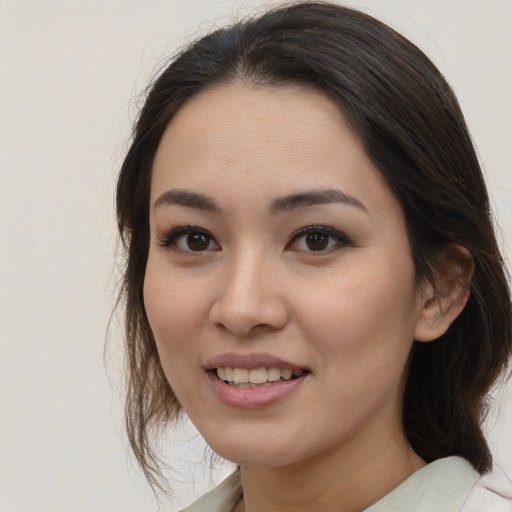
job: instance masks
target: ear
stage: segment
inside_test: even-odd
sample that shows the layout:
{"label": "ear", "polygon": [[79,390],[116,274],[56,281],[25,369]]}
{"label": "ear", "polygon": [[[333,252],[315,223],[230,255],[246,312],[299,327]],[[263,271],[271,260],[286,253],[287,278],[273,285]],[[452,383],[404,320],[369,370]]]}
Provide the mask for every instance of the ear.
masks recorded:
{"label": "ear", "polygon": [[421,309],[418,319],[415,332],[415,340],[423,342],[435,340],[444,334],[452,323],[463,310],[469,298],[469,285],[474,269],[473,259],[468,250],[461,246],[452,244],[442,250],[437,267],[434,271],[434,282],[425,282],[421,287],[418,298]]}

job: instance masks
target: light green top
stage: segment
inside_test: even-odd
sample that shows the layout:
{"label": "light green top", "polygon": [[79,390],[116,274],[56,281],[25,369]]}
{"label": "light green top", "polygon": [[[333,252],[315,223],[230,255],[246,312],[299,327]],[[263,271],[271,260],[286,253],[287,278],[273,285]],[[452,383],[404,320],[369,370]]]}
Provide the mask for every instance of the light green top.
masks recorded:
{"label": "light green top", "polygon": [[[453,456],[447,458],[434,461],[412,475],[400,485],[364,512],[459,512],[468,495],[480,476],[465,459]],[[241,498],[243,494],[240,472],[236,471],[214,489],[185,509],[181,512],[231,512]]]}
{"label": "light green top", "polygon": [[465,459],[458,457],[450,457],[434,461],[413,474],[400,485],[372,506],[367,508],[365,512],[394,512],[399,511],[422,512],[459,512],[468,495],[480,476]]}

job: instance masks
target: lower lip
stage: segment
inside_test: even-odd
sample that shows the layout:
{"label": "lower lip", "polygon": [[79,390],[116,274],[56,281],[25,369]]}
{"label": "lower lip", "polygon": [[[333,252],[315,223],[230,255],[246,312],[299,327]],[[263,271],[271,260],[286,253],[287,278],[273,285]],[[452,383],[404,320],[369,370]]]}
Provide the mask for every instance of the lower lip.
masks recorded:
{"label": "lower lip", "polygon": [[207,371],[206,374],[208,381],[215,395],[225,404],[233,408],[248,409],[257,409],[266,407],[274,404],[288,397],[296,391],[303,383],[309,374],[306,373],[295,379],[287,381],[280,381],[268,386],[245,388],[241,388],[230,385],[219,379],[215,371]]}

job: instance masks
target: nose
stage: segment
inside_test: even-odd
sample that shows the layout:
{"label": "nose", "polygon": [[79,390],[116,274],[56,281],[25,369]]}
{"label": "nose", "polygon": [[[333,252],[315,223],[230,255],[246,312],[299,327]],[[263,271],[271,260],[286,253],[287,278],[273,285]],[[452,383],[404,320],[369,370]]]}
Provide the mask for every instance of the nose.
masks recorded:
{"label": "nose", "polygon": [[279,330],[283,328],[288,321],[288,311],[282,288],[280,284],[277,270],[263,257],[254,256],[250,257],[245,256],[227,264],[221,277],[222,281],[219,285],[215,300],[210,311],[209,320],[218,327],[226,329],[237,336],[248,337],[255,336],[264,332]]}

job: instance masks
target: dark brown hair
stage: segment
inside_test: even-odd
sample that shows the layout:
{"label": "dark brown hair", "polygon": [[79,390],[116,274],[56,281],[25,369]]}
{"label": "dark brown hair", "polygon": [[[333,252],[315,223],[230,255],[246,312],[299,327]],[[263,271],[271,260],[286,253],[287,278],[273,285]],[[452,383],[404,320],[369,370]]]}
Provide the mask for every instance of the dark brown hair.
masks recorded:
{"label": "dark brown hair", "polygon": [[300,84],[323,91],[341,108],[374,164],[390,185],[403,207],[418,280],[433,280],[438,255],[450,244],[458,244],[469,250],[475,263],[468,304],[443,337],[431,343],[414,343],[404,397],[403,428],[414,450],[427,462],[453,454],[466,458],[481,473],[491,468],[492,458],[480,426],[485,413],[486,394],[506,366],[512,349],[512,323],[510,297],[503,263],[494,234],[485,184],[474,148],[456,97],[439,71],[419,49],[388,26],[359,11],[324,2],[306,2],[282,7],[211,33],[185,48],[152,84],[134,130],[133,141],[122,166],[117,187],[117,220],[126,255],[126,267],[121,295],[124,300],[129,377],[126,407],[126,421],[131,445],[151,484],[159,486],[159,459],[152,444],[153,434],[178,416],[180,406],[163,373],[143,303],[143,286],[149,243],[149,203],[152,162],[162,136],[171,118],[187,100],[208,88],[237,80],[258,86]]}

